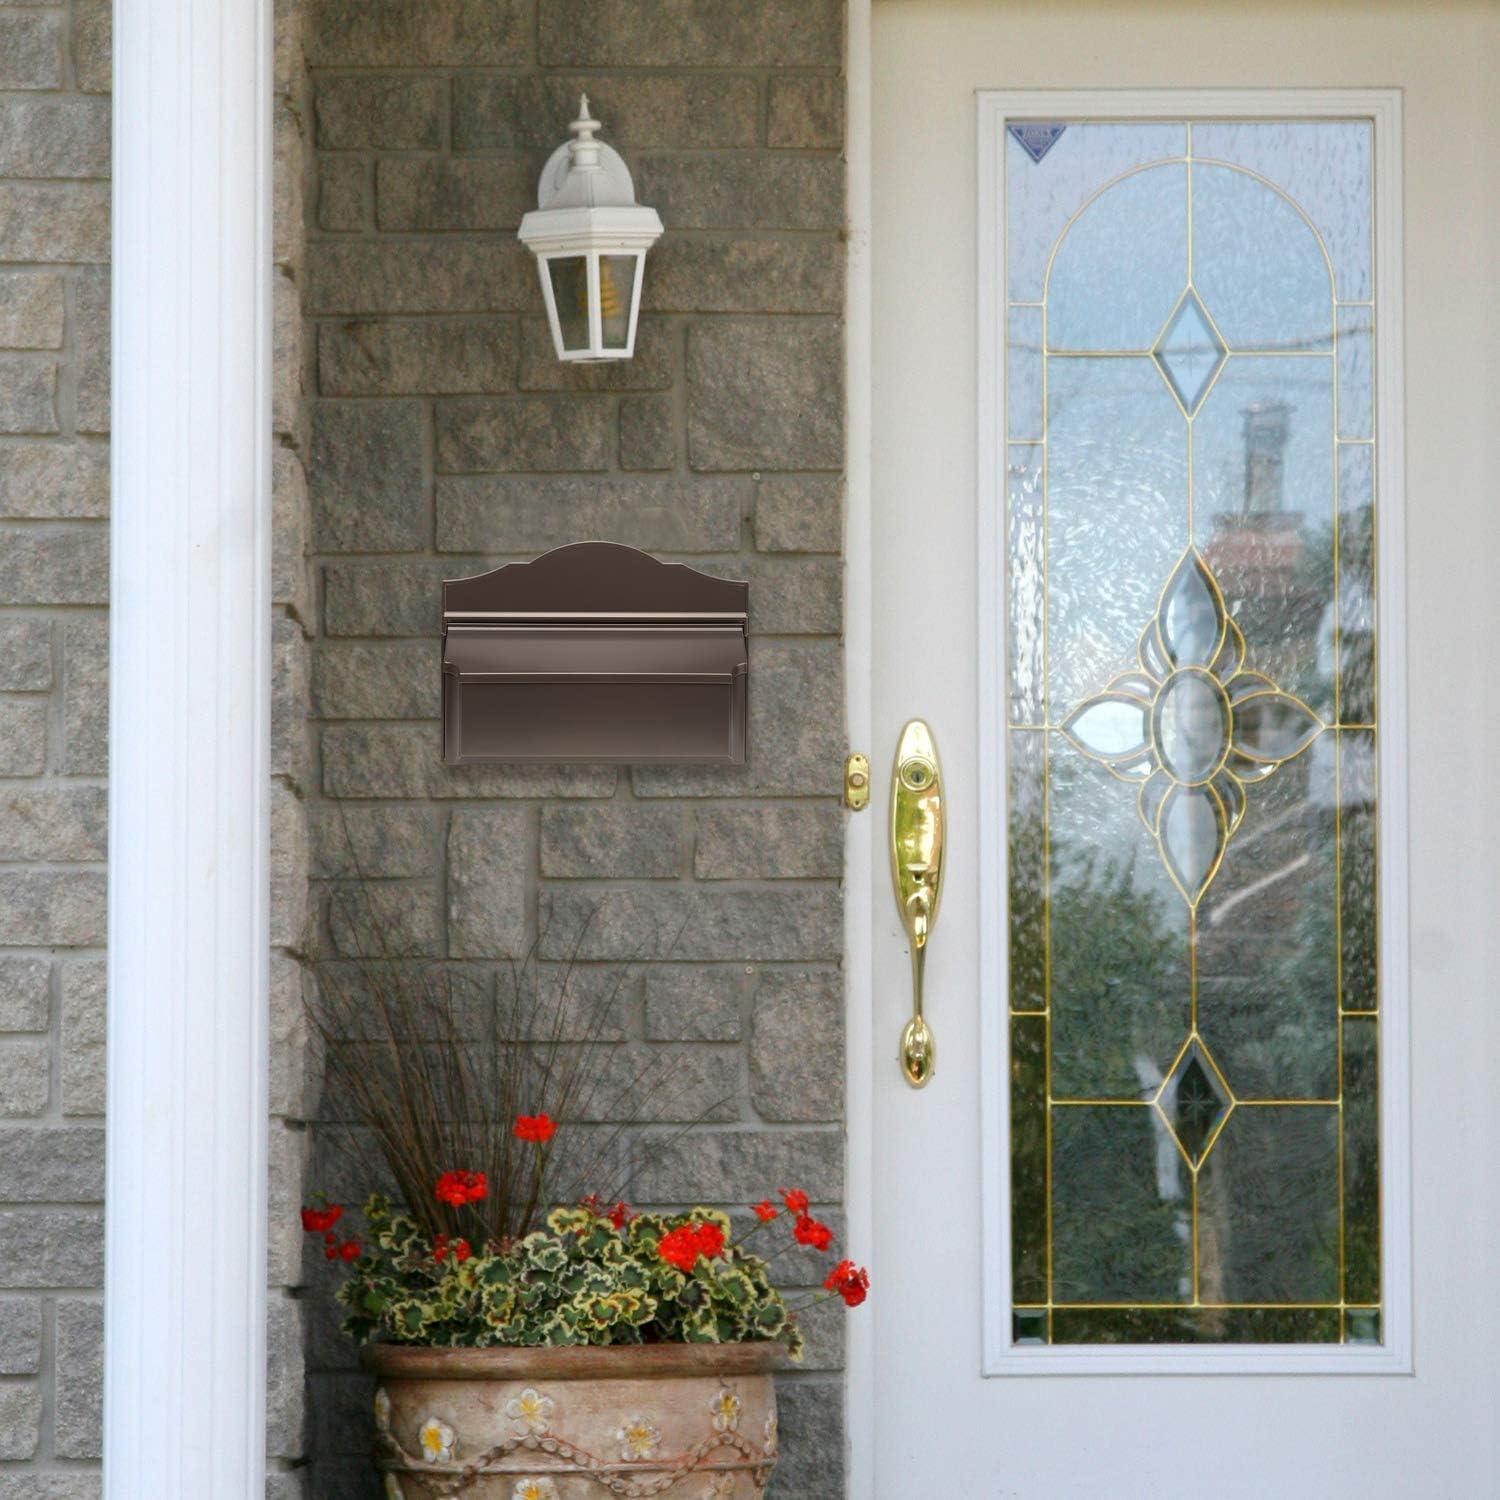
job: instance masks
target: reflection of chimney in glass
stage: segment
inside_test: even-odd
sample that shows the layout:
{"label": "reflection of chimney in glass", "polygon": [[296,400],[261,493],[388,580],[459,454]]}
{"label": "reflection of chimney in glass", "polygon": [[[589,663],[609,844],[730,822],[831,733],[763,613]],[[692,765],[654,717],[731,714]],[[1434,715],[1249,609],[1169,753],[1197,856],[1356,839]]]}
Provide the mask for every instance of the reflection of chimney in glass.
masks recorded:
{"label": "reflection of chimney in glass", "polygon": [[1285,506],[1284,484],[1285,452],[1289,434],[1291,407],[1284,402],[1271,400],[1255,403],[1243,410],[1245,445],[1245,460],[1243,512],[1247,514],[1263,514],[1281,511]]}

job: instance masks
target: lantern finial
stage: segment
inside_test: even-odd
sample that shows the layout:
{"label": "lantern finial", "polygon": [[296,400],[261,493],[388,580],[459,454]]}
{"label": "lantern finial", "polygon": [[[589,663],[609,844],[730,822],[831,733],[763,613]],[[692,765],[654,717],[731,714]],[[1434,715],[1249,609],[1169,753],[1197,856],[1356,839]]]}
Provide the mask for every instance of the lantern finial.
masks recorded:
{"label": "lantern finial", "polygon": [[599,167],[599,145],[595,138],[595,132],[601,123],[590,115],[588,95],[584,92],[581,96],[579,115],[568,127],[576,139],[569,145],[573,169],[581,171],[597,171]]}

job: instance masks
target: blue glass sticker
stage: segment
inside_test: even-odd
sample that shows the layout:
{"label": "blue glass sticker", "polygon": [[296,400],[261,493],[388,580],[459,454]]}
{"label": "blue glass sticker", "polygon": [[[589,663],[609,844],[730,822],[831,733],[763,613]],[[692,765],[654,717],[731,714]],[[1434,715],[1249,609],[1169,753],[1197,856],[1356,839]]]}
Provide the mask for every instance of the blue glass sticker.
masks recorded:
{"label": "blue glass sticker", "polygon": [[1010,134],[1026,152],[1034,163],[1040,163],[1067,128],[1063,123],[1026,122],[1009,124],[1008,128]]}

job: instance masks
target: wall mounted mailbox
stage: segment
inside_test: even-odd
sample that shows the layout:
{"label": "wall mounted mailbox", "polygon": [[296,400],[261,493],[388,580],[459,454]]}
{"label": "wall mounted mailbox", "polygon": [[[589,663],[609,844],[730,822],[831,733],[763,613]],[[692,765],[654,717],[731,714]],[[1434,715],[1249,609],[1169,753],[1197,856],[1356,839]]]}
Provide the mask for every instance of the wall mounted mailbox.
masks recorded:
{"label": "wall mounted mailbox", "polygon": [[684,565],[664,563],[633,547],[596,541],[563,546],[527,563],[508,564],[483,575],[444,582],[443,703],[443,760],[453,765],[483,762],[745,763],[748,671],[747,626],[748,584],[711,577]]}

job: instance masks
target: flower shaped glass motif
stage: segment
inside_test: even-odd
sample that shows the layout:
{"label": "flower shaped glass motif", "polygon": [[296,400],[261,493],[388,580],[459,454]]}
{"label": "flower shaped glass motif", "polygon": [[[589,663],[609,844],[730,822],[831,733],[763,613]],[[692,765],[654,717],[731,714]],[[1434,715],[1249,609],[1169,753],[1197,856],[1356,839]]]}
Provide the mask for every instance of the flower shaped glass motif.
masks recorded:
{"label": "flower shaped glass motif", "polygon": [[1078,705],[1061,725],[1062,732],[1084,754],[1106,766],[1117,778],[1138,784],[1137,805],[1141,821],[1154,838],[1165,867],[1188,905],[1195,908],[1219,869],[1228,843],[1246,815],[1246,785],[1264,779],[1311,743],[1326,726],[1308,706],[1263,675],[1245,668],[1246,647],[1242,632],[1228,614],[1217,581],[1199,553],[1190,547],[1176,566],[1162,594],[1155,617],[1139,638],[1137,671],[1116,676],[1102,692]]}

